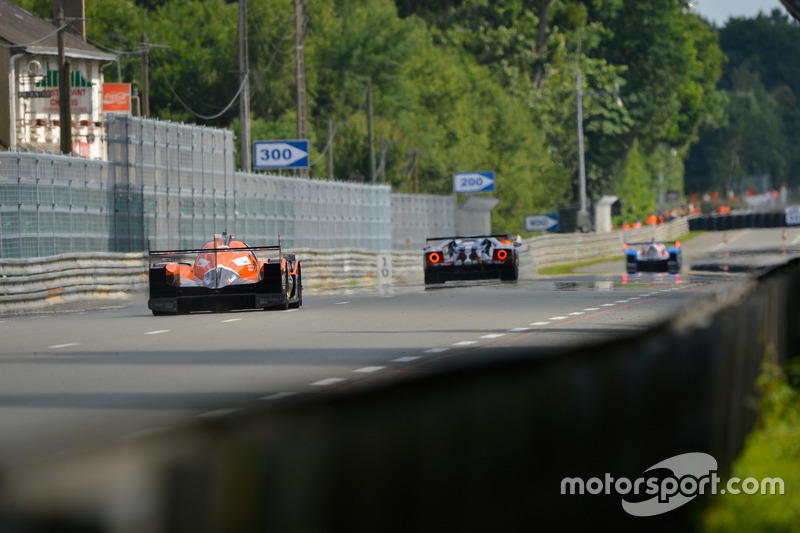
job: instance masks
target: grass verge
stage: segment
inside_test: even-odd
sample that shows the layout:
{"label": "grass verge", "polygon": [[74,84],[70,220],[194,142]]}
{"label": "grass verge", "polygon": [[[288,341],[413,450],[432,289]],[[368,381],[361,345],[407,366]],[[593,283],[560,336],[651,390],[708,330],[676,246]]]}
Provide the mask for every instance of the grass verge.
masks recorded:
{"label": "grass verge", "polygon": [[[626,257],[623,255],[614,256],[591,259],[581,261],[549,266],[538,269],[538,274],[543,275],[552,276],[574,274],[574,270],[579,268],[607,262],[622,261]],[[704,233],[704,231],[691,231],[675,240],[680,242],[684,242],[692,239]]]}
{"label": "grass verge", "polygon": [[[758,426],[748,437],[743,451],[735,463],[731,475],[744,480],[754,478],[760,482],[766,478],[782,478],[785,489],[785,494],[719,494],[712,497],[702,519],[702,529],[703,533],[788,532],[800,531],[800,435],[800,360],[794,359],[786,371],[774,364],[766,366],[759,380],[760,391]],[[740,487],[748,487],[743,482]]]}

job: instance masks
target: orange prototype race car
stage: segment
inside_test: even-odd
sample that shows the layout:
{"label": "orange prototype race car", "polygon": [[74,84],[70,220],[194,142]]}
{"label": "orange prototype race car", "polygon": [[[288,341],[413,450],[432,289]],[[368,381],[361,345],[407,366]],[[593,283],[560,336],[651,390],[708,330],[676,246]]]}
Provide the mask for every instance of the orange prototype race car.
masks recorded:
{"label": "orange prototype race car", "polygon": [[[234,235],[223,233],[215,235],[214,241],[207,244],[201,249],[189,250],[149,251],[150,260],[149,275],[149,295],[148,306],[154,315],[178,314],[194,311],[223,311],[237,309],[299,308],[302,304],[302,279],[300,263],[293,254],[282,254],[280,234],[277,245],[251,247],[240,241],[234,240]],[[277,257],[266,259],[258,259],[256,252],[277,251]],[[193,262],[180,262],[193,256]]]}

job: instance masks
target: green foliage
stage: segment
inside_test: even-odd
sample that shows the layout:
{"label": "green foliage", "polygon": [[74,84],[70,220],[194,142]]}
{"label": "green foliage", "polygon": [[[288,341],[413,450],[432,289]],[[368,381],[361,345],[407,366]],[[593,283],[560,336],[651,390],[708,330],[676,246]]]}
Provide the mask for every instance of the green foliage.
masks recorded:
{"label": "green foliage", "polygon": [[767,365],[759,381],[761,391],[758,427],[748,438],[744,449],[735,464],[731,475],[743,479],[751,477],[760,481],[766,478],[780,478],[784,480],[785,491],[784,495],[756,494],[727,494],[714,496],[703,518],[703,531],[710,533],[722,532],[733,533],[759,531],[782,532],[795,532],[800,521],[800,495],[794,488],[800,485],[800,391],[797,387],[800,376],[800,365],[794,359],[786,372],[774,365]]}
{"label": "green foliage", "polygon": [[628,155],[622,168],[616,189],[621,202],[621,220],[631,223],[637,218],[644,220],[647,215],[656,210],[656,198],[652,192],[653,181],[645,158],[639,149],[638,143],[634,143]]}
{"label": "green foliage", "polygon": [[[724,98],[715,88],[723,60],[715,33],[680,2],[661,0],[629,3],[622,0],[455,0],[438,4],[417,0],[306,0],[303,26],[308,122],[313,177],[327,177],[325,147],[333,147],[335,180],[371,179],[368,130],[367,83],[371,86],[375,160],[381,182],[389,183],[395,191],[451,194],[453,172],[469,170],[495,170],[499,203],[494,213],[495,231],[520,230],[525,214],[553,209],[577,196],[576,75],[582,76],[588,197],[616,193],[617,184],[640,206],[653,204],[653,176],[662,175],[665,188],[680,188],[683,157],[700,132],[722,123]],[[227,0],[90,0],[86,4],[88,41],[101,49],[120,53],[120,63],[105,67],[107,80],[141,81],[141,37],[144,32],[150,44],[150,115],[163,119],[200,123],[239,131],[238,2]],[[251,139],[294,138],[296,120],[294,7],[284,0],[248,1],[248,57],[250,68]],[[19,0],[21,4],[47,19],[53,9],[50,0]],[[666,175],[663,152],[675,150],[677,158]],[[791,99],[792,93],[769,93],[782,106]],[[333,122],[334,138],[328,139],[328,122]],[[786,145],[776,141],[772,155]],[[614,87],[624,106],[618,107]]]}
{"label": "green foliage", "polygon": [[722,127],[704,134],[690,152],[687,161],[687,188],[692,191],[716,190],[741,192],[748,188],[756,188],[756,177],[769,174],[774,188],[783,182],[796,185],[800,182],[800,152],[791,148],[800,144],[800,107],[797,102],[800,91],[800,70],[796,62],[786,59],[800,54],[800,25],[776,10],[770,16],[762,15],[752,19],[731,19],[725,27],[719,30],[719,44],[729,59],[719,83],[728,101],[726,111],[728,118]]}

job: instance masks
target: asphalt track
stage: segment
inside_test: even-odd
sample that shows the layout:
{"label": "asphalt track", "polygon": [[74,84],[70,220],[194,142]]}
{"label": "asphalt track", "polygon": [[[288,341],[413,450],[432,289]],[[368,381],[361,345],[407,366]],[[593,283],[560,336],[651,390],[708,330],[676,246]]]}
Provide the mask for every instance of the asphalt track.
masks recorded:
{"label": "asphalt track", "polygon": [[0,317],[0,472],[10,472],[50,459],[58,459],[115,442],[140,438],[205,417],[221,417],[261,404],[309,394],[333,394],[352,387],[371,386],[470,364],[487,364],[501,352],[494,347],[525,347],[531,358],[555,356],[562,350],[635,333],[747,281],[748,274],[728,271],[694,271],[691,265],[730,260],[731,254],[746,263],[749,254],[759,266],[768,259],[780,262],[798,251],[800,229],[791,231],[785,240],[777,229],[732,231],[726,236],[709,232],[684,245],[684,274],[677,276],[658,274],[624,275],[615,261],[587,268],[579,274],[554,278],[524,275],[518,282],[451,283],[427,289],[423,285],[396,287],[389,293],[343,291],[305,296],[302,309],[283,311],[251,311],[152,317],[143,297],[119,306],[58,313]]}

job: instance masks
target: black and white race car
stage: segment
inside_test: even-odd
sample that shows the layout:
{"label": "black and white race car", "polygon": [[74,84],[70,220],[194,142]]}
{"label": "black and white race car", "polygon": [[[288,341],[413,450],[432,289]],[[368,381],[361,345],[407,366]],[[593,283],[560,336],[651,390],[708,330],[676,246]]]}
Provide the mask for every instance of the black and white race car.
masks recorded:
{"label": "black and white race car", "polygon": [[427,239],[427,245],[424,249],[423,267],[424,268],[425,285],[443,283],[449,280],[469,280],[498,278],[504,281],[516,281],[519,275],[519,259],[518,248],[521,243],[520,238],[512,235],[480,235],[472,236],[433,237]]}

